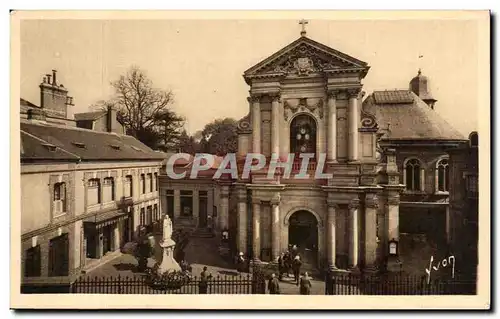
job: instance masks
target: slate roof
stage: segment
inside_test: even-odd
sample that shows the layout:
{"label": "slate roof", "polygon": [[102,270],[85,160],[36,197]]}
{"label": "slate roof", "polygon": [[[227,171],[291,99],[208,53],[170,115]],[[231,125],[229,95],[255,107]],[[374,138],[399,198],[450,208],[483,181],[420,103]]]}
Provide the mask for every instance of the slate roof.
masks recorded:
{"label": "slate roof", "polygon": [[151,149],[132,136],[90,130],[62,125],[58,125],[40,122],[24,121],[23,119],[20,126],[21,132],[21,160],[75,160],[88,161],[111,160],[117,161],[124,160],[163,160],[166,156],[161,152],[157,152]]}
{"label": "slate roof", "polygon": [[97,111],[93,112],[89,112],[79,113],[74,114],[74,117],[76,121],[91,120],[93,121],[98,119],[105,115],[108,112],[104,111]]}
{"label": "slate roof", "polygon": [[414,93],[408,90],[393,90],[389,91],[375,91],[363,101],[363,106],[364,110],[375,115],[380,131],[385,134],[381,139],[405,139],[438,140],[465,140],[465,137],[441,117]]}

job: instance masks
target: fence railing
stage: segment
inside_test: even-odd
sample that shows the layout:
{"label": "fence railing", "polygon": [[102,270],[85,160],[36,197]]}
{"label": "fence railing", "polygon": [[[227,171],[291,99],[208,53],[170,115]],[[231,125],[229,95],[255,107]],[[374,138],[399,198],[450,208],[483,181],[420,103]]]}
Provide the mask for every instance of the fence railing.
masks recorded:
{"label": "fence railing", "polygon": [[71,291],[73,293],[106,294],[250,294],[263,293],[258,281],[250,275],[228,276],[214,276],[207,281],[203,281],[198,277],[193,277],[189,279],[175,280],[170,280],[166,279],[160,280],[151,280],[148,276],[125,277],[87,277],[78,279],[72,284]]}
{"label": "fence railing", "polygon": [[475,294],[476,288],[476,282],[471,280],[456,278],[444,280],[441,279],[433,280],[428,283],[426,276],[397,275],[383,276],[355,274],[327,274],[325,282],[325,294],[328,295],[454,295]]}

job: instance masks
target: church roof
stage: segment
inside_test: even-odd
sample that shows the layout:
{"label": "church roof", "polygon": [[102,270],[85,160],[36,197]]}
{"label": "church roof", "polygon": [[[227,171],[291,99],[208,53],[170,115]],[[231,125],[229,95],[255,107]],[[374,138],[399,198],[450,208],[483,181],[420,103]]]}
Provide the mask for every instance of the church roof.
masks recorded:
{"label": "church roof", "polygon": [[304,35],[285,47],[255,65],[244,72],[244,76],[247,81],[253,76],[260,74],[274,74],[287,73],[292,69],[297,67],[296,63],[299,58],[308,58],[306,66],[311,68],[312,71],[336,71],[343,70],[348,72],[357,71],[361,71],[364,77],[369,68],[367,63],[313,40]]}
{"label": "church roof", "polygon": [[22,145],[21,160],[70,160],[87,161],[110,160],[162,160],[166,157],[163,153],[154,151],[134,137],[130,136],[84,129],[62,125],[58,125],[41,122],[22,121],[20,126],[21,132],[21,143]]}
{"label": "church roof", "polygon": [[395,139],[404,140],[409,139],[432,140],[465,140],[464,136],[453,127],[416,95],[412,92],[408,90],[392,90],[388,91],[376,91],[369,95],[363,102],[363,109],[368,112],[374,114],[379,128],[382,133],[385,133],[382,139],[390,140]]}

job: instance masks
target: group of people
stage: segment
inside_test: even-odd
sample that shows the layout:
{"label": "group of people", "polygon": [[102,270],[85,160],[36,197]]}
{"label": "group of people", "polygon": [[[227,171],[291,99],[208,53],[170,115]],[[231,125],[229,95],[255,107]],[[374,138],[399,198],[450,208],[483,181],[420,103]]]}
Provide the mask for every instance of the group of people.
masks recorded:
{"label": "group of people", "polygon": [[292,271],[294,278],[294,280],[298,286],[299,284],[299,280],[300,270],[302,265],[302,261],[300,259],[298,252],[297,246],[294,245],[292,248],[280,254],[278,260],[279,280],[283,280],[283,275],[289,275]]}
{"label": "group of people", "polygon": [[[311,286],[312,288],[311,279],[308,274],[309,273],[305,272],[303,277],[300,278],[300,282],[296,285],[299,285],[299,291],[301,295],[310,295],[311,293]],[[269,294],[280,294],[280,283],[275,274],[273,273],[270,278],[268,282],[268,288]]]}

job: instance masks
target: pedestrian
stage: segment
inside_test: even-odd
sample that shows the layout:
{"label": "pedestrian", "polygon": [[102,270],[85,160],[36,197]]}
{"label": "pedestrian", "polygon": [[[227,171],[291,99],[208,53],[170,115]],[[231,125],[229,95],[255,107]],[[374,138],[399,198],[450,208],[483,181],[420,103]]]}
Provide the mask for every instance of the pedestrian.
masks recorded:
{"label": "pedestrian", "polygon": [[310,295],[311,291],[311,287],[312,287],[311,283],[310,278],[307,272],[305,272],[304,276],[301,278],[300,283],[300,294],[303,295]]}
{"label": "pedestrian", "polygon": [[243,252],[240,252],[236,262],[237,264],[237,269],[239,273],[244,272],[245,268],[245,261]]}
{"label": "pedestrian", "polygon": [[273,273],[270,278],[268,284],[268,288],[269,294],[280,294],[280,291],[279,282],[276,277],[274,273]]}
{"label": "pedestrian", "polygon": [[291,268],[291,264],[290,253],[287,251],[286,250],[283,257],[284,271],[285,272],[287,277],[289,277],[290,272]]}
{"label": "pedestrian", "polygon": [[204,265],[203,270],[200,276],[199,290],[199,294],[207,294],[208,286],[208,282],[211,278],[212,276],[211,274],[207,272],[207,267],[205,266]]}
{"label": "pedestrian", "polygon": [[296,255],[293,261],[292,267],[294,276],[294,281],[296,281],[296,285],[298,286],[300,277],[299,278],[300,272],[300,270],[302,263],[300,260],[300,259],[299,255]]}
{"label": "pedestrian", "polygon": [[284,252],[283,254],[282,252],[278,258],[278,269],[279,273],[278,275],[280,282],[282,279],[285,267],[284,264]]}

